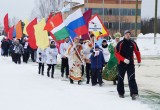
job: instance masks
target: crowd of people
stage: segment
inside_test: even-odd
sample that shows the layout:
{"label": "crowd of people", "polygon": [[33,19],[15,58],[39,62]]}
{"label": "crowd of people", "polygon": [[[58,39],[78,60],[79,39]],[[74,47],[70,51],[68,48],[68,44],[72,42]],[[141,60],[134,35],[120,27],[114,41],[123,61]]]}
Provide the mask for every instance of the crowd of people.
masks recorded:
{"label": "crowd of people", "polygon": [[[65,40],[60,46],[61,64],[61,77],[64,77],[68,79],[72,85],[76,80],[80,86],[82,81],[82,77],[85,73],[86,77],[86,84],[90,84],[91,81],[92,86],[98,85],[101,87],[105,83],[101,80],[104,79],[114,82],[113,83],[115,86],[117,81],[118,82],[117,86],[117,90],[120,98],[124,98],[125,91],[124,88],[124,77],[126,72],[127,72],[130,91],[130,95],[134,101],[138,95],[138,89],[137,84],[135,78],[135,71],[134,58],[133,54],[135,53],[138,61],[138,65],[140,66],[141,58],[140,53],[138,47],[136,43],[130,39],[132,33],[128,30],[125,30],[123,39],[121,40],[122,37],[120,33],[114,33],[114,41],[110,43],[104,38],[101,45],[95,44],[95,38],[94,34],[90,34],[90,40],[84,40],[78,37],[74,38],[71,42],[68,36]],[[58,49],[54,40],[50,40],[50,44],[47,48],[43,50],[40,48],[35,49],[30,48],[27,37],[25,37],[21,40],[15,39],[12,41],[5,38],[1,41],[1,45],[2,51],[1,55],[6,56],[10,55],[12,57],[12,61],[19,64],[21,63],[21,57],[23,57],[23,62],[27,63],[30,56],[33,62],[38,62],[38,74],[44,75],[44,65],[47,64],[47,76],[53,78],[54,78],[54,74],[55,66],[57,63],[57,55],[59,54]]]}

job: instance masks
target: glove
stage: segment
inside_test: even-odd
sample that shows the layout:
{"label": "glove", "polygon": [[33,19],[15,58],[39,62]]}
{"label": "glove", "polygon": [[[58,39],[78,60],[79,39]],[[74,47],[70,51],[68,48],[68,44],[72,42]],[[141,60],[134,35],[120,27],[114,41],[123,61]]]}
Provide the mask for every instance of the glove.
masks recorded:
{"label": "glove", "polygon": [[138,67],[142,66],[141,65],[141,63],[138,63]]}
{"label": "glove", "polygon": [[125,58],[124,63],[129,64],[130,62],[127,58],[126,60]]}

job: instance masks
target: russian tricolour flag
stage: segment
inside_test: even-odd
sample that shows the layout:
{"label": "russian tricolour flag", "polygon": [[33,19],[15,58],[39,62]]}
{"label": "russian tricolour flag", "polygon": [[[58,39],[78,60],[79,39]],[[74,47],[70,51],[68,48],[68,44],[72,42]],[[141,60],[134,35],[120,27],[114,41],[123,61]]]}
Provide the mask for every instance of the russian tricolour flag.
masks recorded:
{"label": "russian tricolour flag", "polygon": [[75,12],[68,16],[64,22],[71,37],[73,38],[77,36],[83,35],[88,33],[88,31],[85,20],[84,19],[81,9],[76,10]]}

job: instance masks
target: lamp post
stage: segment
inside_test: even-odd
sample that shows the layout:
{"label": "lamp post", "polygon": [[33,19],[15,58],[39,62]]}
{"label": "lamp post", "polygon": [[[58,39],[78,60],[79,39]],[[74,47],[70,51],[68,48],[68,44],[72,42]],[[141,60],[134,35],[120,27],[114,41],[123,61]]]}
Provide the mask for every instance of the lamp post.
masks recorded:
{"label": "lamp post", "polygon": [[120,27],[121,29],[121,12],[120,14],[121,6],[121,0],[119,0],[119,32],[121,31]]}
{"label": "lamp post", "polygon": [[157,28],[157,12],[158,0],[155,0],[155,13],[154,26],[154,44],[156,44],[156,40]]}
{"label": "lamp post", "polygon": [[136,0],[136,8],[135,21],[135,37],[137,37],[137,25],[138,13],[138,0]]}

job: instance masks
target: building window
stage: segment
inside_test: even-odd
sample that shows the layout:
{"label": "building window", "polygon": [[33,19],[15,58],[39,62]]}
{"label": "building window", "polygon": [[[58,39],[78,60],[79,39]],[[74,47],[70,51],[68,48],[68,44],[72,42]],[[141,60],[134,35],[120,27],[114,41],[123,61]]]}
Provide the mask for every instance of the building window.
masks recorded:
{"label": "building window", "polygon": [[107,15],[108,15],[108,9],[106,7],[104,10],[104,14]]}
{"label": "building window", "polygon": [[141,9],[138,9],[138,16],[141,16]]}
{"label": "building window", "polygon": [[109,9],[108,11],[110,16],[111,14],[112,16],[113,11],[112,13],[112,9]]}
{"label": "building window", "polygon": [[132,15],[132,10],[130,9],[126,10],[128,11],[127,15],[130,16]]}
{"label": "building window", "polygon": [[97,14],[102,15],[103,13],[103,9],[101,8],[92,8],[92,12],[93,14]]}
{"label": "building window", "polygon": [[135,16],[136,12],[135,9],[132,9],[132,16]]}
{"label": "building window", "polygon": [[119,15],[119,9],[117,8],[115,8],[111,11],[113,11],[113,15]]}

